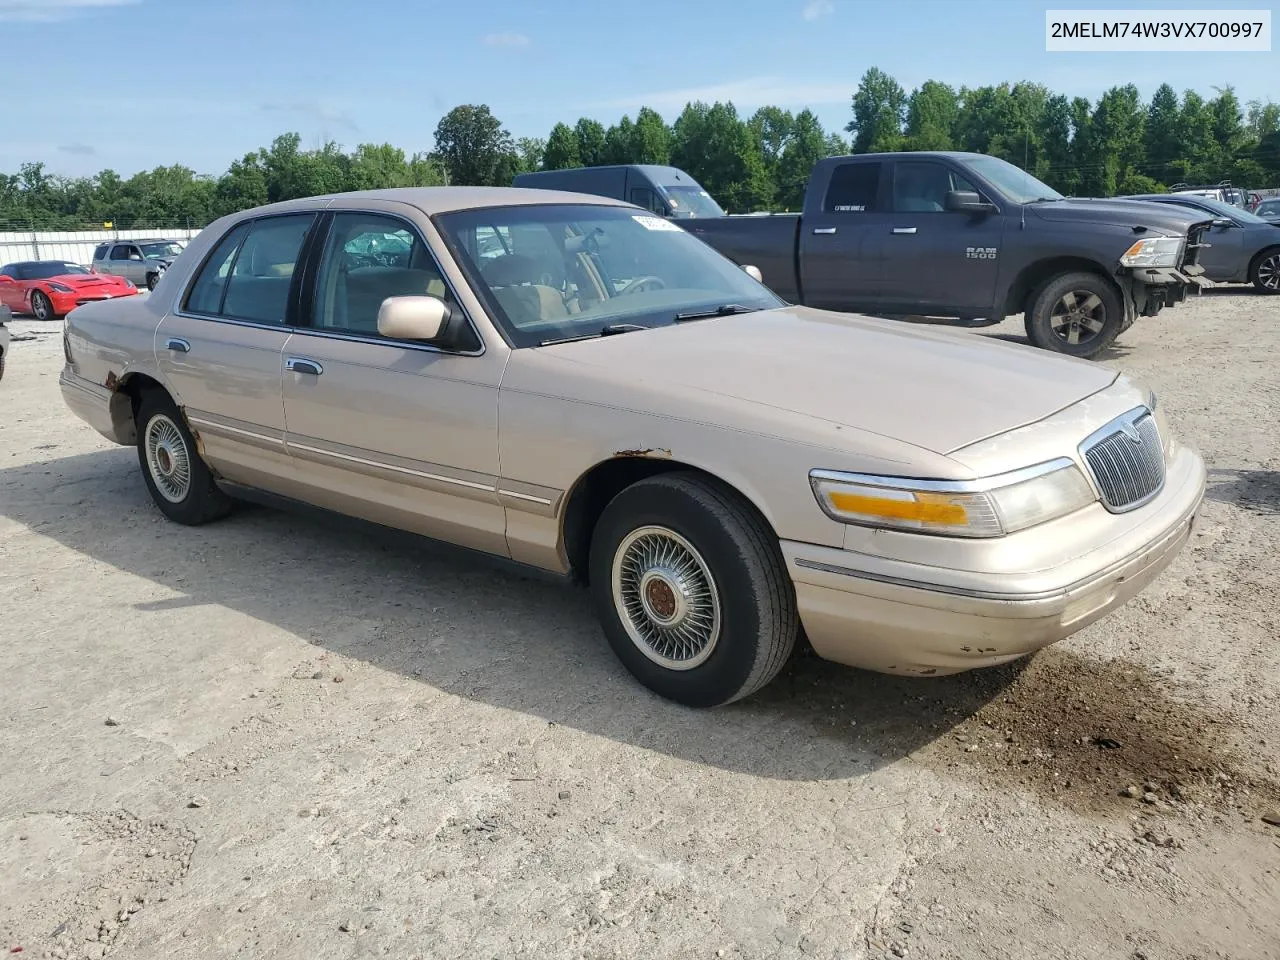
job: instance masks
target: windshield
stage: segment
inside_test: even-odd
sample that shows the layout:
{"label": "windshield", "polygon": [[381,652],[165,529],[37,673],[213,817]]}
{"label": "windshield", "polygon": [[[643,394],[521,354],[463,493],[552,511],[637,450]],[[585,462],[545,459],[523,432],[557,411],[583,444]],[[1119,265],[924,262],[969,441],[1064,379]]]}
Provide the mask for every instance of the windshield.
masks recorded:
{"label": "windshield", "polygon": [[676,217],[718,217],[725,216],[725,212],[706,190],[698,186],[685,186],[663,186],[659,187],[666,197],[671,207],[672,215]]}
{"label": "windshield", "polygon": [[144,259],[174,259],[181,253],[183,248],[175,242],[158,242],[140,244]]}
{"label": "windshield", "polygon": [[1066,199],[1061,194],[1025,171],[999,158],[987,156],[965,159],[968,167],[987,180],[1009,200],[1019,203],[1028,203],[1037,200],[1057,200]]}
{"label": "windshield", "polygon": [[21,269],[23,279],[32,280],[47,279],[60,276],[80,274],[90,274],[89,270],[75,263],[56,261],[47,261],[29,264]]}
{"label": "windshield", "polygon": [[[1197,197],[1195,203],[1186,205],[1195,206],[1209,211],[1219,217],[1232,219],[1239,222],[1257,224],[1266,222],[1261,218],[1243,209],[1222,201],[1209,197]],[[1178,202],[1175,197],[1173,202]]]}
{"label": "windshield", "polygon": [[516,347],[536,346],[546,341],[668,325],[679,315],[730,307],[736,311],[770,309],[784,305],[783,301],[720,254],[667,220],[623,207],[560,204],[487,208],[440,215],[436,218],[444,237],[475,290]]}

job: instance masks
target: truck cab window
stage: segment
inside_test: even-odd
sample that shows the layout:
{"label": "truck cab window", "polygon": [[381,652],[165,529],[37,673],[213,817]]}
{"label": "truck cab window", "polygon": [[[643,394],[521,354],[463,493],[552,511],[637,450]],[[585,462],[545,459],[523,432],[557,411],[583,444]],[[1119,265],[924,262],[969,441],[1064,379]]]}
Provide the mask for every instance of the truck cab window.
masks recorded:
{"label": "truck cab window", "polygon": [[832,172],[824,203],[824,210],[828,212],[849,213],[860,213],[874,210],[878,188],[881,166],[880,162],[855,162],[836,166]]}
{"label": "truck cab window", "polygon": [[895,212],[944,212],[947,192],[952,191],[978,192],[971,183],[942,163],[926,161],[900,161],[895,164],[893,175],[893,208]]}

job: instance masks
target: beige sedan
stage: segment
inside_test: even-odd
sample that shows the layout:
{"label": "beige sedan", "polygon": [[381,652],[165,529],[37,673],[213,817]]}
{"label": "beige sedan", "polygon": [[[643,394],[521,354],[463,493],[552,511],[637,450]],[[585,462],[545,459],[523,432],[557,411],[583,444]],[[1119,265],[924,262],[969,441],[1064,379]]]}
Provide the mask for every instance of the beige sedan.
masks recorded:
{"label": "beige sedan", "polygon": [[668,221],[606,198],[533,190],[437,187],[356,193],[279,203],[227,217],[206,228],[168,270],[150,298],[86,305],[66,318],[62,392],[71,409],[106,437],[137,448],[142,476],[160,511],[181,524],[200,524],[225,514],[238,496],[277,495],[436,538],[572,578],[589,588],[611,647],[642,684],[685,705],[720,705],[760,690],[786,662],[803,631],[821,657],[874,670],[927,676],[1009,661],[1074,633],[1136,595],[1170,563],[1187,539],[1206,481],[1201,457],[1175,441],[1150,390],[1097,365],[958,332],[786,306],[759,281]]}

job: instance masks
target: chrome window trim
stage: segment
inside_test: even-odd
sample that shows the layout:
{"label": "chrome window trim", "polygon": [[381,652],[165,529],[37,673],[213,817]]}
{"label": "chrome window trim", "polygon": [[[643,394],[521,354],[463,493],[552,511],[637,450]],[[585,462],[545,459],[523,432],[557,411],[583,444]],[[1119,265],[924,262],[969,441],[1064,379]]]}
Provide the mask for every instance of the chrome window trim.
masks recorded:
{"label": "chrome window trim", "polygon": [[[404,340],[327,331],[310,325],[271,324],[203,313],[185,309],[184,304],[210,257],[224,238],[242,225],[260,220],[309,213],[306,209],[285,211],[240,219],[230,225],[213,240],[205,257],[191,273],[172,306],[171,313],[175,316],[257,329],[278,330],[351,342],[367,343],[452,356],[481,357],[487,352],[484,336],[457,294],[433,249],[413,223],[398,214],[383,210],[360,208],[333,207],[326,205],[315,209],[314,214],[317,219],[325,213],[350,213],[382,216],[403,222],[423,244],[454,302],[479,342],[481,348],[473,351],[449,350],[433,345]],[[324,251],[318,251],[316,263],[317,270]]]}
{"label": "chrome window trim", "polygon": [[[1165,438],[1160,434],[1159,422],[1155,415],[1156,397],[1152,394],[1149,402],[1122,413],[1087,436],[1076,449],[1085,468],[1084,473],[1091,486],[1098,495],[1098,500],[1108,512],[1119,515],[1134,511],[1150,503],[1162,493],[1167,483],[1168,475],[1168,463],[1164,462],[1165,450]],[[1147,495],[1137,500],[1116,508],[1107,502],[1090,467],[1086,452],[1093,446],[1126,426],[1132,429],[1134,424],[1144,417],[1150,417],[1158,440],[1163,467],[1159,484]]]}
{"label": "chrome window trim", "polygon": [[1070,466],[1079,466],[1075,460],[1064,456],[1023,468],[1000,474],[968,480],[941,480],[816,469],[810,470],[809,477],[815,494],[821,502],[817,487],[817,481],[843,482],[912,491],[946,493],[982,493],[1040,477]]}

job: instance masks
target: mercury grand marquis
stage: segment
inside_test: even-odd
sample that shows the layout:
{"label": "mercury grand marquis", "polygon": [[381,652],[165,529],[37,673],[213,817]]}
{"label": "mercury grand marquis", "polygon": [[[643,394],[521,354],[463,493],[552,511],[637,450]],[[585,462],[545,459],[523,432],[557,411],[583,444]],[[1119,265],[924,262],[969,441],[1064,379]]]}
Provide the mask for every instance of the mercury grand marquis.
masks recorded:
{"label": "mercury grand marquis", "polygon": [[971,334],[791,306],[766,289],[754,267],[738,267],[680,228],[637,207],[605,198],[534,189],[421,187],[292,200],[230,215],[205,228],[163,276],[150,297],[83,305],[64,319],[63,397],[77,415],[114,443],[136,445],[142,478],[161,513],[180,524],[201,524],[226,514],[237,498],[265,493],[430,537],[567,577],[588,589],[613,652],[643,685],[693,707],[721,705],[757,692],[777,674],[803,634],[824,659],[910,676],[951,673],[1019,658],[1082,629],[1134,597],[1171,563],[1187,540],[1206,482],[1201,456],[1176,440],[1151,390],[1103,366]]}

